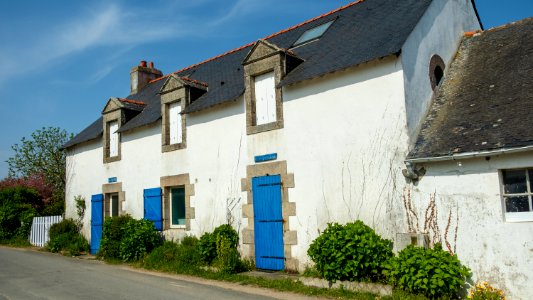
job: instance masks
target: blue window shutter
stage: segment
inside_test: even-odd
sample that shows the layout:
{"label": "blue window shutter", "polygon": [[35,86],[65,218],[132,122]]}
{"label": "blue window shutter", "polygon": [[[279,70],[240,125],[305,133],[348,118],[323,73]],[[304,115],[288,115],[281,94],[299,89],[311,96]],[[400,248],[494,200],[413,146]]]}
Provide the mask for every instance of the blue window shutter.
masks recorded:
{"label": "blue window shutter", "polygon": [[151,188],[149,189],[144,189],[144,219],[148,220],[153,221],[156,229],[160,231],[163,229],[162,226],[162,188]]}

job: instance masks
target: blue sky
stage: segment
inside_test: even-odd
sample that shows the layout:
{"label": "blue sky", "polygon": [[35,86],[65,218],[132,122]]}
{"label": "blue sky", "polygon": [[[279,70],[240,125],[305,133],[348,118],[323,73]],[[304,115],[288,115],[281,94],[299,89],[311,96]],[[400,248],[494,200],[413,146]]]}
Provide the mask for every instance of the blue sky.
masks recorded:
{"label": "blue sky", "polygon": [[[76,134],[97,118],[109,97],[123,97],[129,93],[129,70],[141,60],[153,61],[165,74],[253,41],[351,2],[346,0],[287,0],[217,0],[172,1],[168,0],[134,1],[1,1],[0,7],[0,115],[0,179],[7,175],[6,159],[13,155],[10,146],[40,127],[57,126]],[[528,17],[533,16],[533,0],[476,0],[477,6],[485,29]]]}

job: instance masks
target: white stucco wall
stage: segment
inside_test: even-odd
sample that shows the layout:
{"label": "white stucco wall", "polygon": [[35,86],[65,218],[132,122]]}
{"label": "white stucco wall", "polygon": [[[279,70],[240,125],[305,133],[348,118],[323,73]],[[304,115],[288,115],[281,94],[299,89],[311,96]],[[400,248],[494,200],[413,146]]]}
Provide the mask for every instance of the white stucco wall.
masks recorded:
{"label": "white stucco wall", "polygon": [[[439,227],[443,238],[445,229],[448,223],[448,214],[452,213],[449,240],[451,247],[455,246],[459,259],[473,271],[473,280],[485,280],[505,290],[510,299],[529,299],[533,293],[531,282],[533,274],[533,222],[514,223],[505,221],[500,190],[499,170],[504,169],[533,167],[533,153],[495,156],[488,160],[480,158],[428,164],[424,164],[427,173],[416,186],[411,186],[413,201],[421,217],[427,206],[431,194],[435,193],[439,219]],[[457,227],[457,243],[453,242],[455,229]]]}
{"label": "white stucco wall", "polygon": [[[195,196],[191,197],[191,206],[195,208],[196,218],[192,220],[190,233],[179,230],[170,230],[167,236],[171,238],[178,238],[186,234],[198,235],[226,222],[226,213],[227,201],[244,201],[245,198],[240,190],[240,178],[244,177],[246,147],[244,109],[242,100],[218,108],[214,110],[188,116],[187,139],[187,149],[180,151],[161,153],[161,126],[159,122],[122,135],[122,157],[120,161],[106,164],[102,164],[102,149],[100,140],[80,145],[69,150],[67,158],[68,164],[68,179],[66,195],[67,203],[66,216],[76,218],[76,210],[72,201],[76,195],[81,195],[87,200],[84,234],[90,238],[91,195],[102,193],[102,186],[111,177],[117,177],[117,182],[121,182],[126,199],[123,205],[123,213],[127,213],[136,218],[144,217],[143,198],[143,189],[160,187],[160,177],[188,173],[191,181],[195,186]],[[232,212],[235,220],[234,225],[238,230],[241,225],[241,204],[236,204]]]}
{"label": "white stucco wall", "polygon": [[480,26],[470,0],[434,0],[402,47],[401,59],[404,72],[405,96],[407,115],[407,122],[411,143],[414,143],[420,125],[430,105],[433,92],[429,75],[429,65],[431,57],[436,54],[442,58],[446,65],[447,69],[455,54],[465,31],[479,30]]}

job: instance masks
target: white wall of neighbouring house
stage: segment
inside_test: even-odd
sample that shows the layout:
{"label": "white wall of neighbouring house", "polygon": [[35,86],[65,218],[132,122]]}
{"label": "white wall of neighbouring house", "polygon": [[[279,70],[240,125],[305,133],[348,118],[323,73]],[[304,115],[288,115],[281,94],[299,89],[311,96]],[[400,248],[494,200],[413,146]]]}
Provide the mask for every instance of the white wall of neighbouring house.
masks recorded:
{"label": "white wall of neighbouring house", "polygon": [[431,57],[436,54],[442,58],[447,68],[454,57],[465,32],[481,29],[471,0],[437,0],[433,1],[402,47],[401,60],[404,73],[405,96],[407,115],[407,122],[411,143],[413,143],[423,120],[431,103],[433,92],[429,75],[429,65]]}
{"label": "white wall of neighbouring house", "polygon": [[[496,155],[487,160],[485,157],[423,164],[427,172],[417,184],[410,186],[412,202],[419,217],[421,230],[425,221],[424,215],[431,195],[435,195],[441,239],[444,241],[444,236],[447,226],[449,230],[447,238],[452,248],[456,248],[456,252],[460,261],[471,269],[474,281],[485,280],[499,288],[504,289],[509,299],[529,299],[533,292],[532,282],[533,274],[533,222],[509,222],[505,220],[500,187],[499,170],[533,167],[533,153]],[[448,226],[448,219],[451,213],[450,226]],[[457,239],[455,242],[455,232],[457,228]]]}

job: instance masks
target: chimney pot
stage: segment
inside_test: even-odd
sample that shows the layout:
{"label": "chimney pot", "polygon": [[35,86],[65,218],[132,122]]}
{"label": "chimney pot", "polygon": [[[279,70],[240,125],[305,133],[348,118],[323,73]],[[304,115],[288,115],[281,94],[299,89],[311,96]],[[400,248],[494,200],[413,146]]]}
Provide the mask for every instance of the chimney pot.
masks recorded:
{"label": "chimney pot", "polygon": [[143,67],[147,67],[147,62],[144,60],[143,59],[140,63],[140,66]]}
{"label": "chimney pot", "polygon": [[154,69],[154,65],[153,61],[150,61],[149,63],[149,67],[150,69]]}

